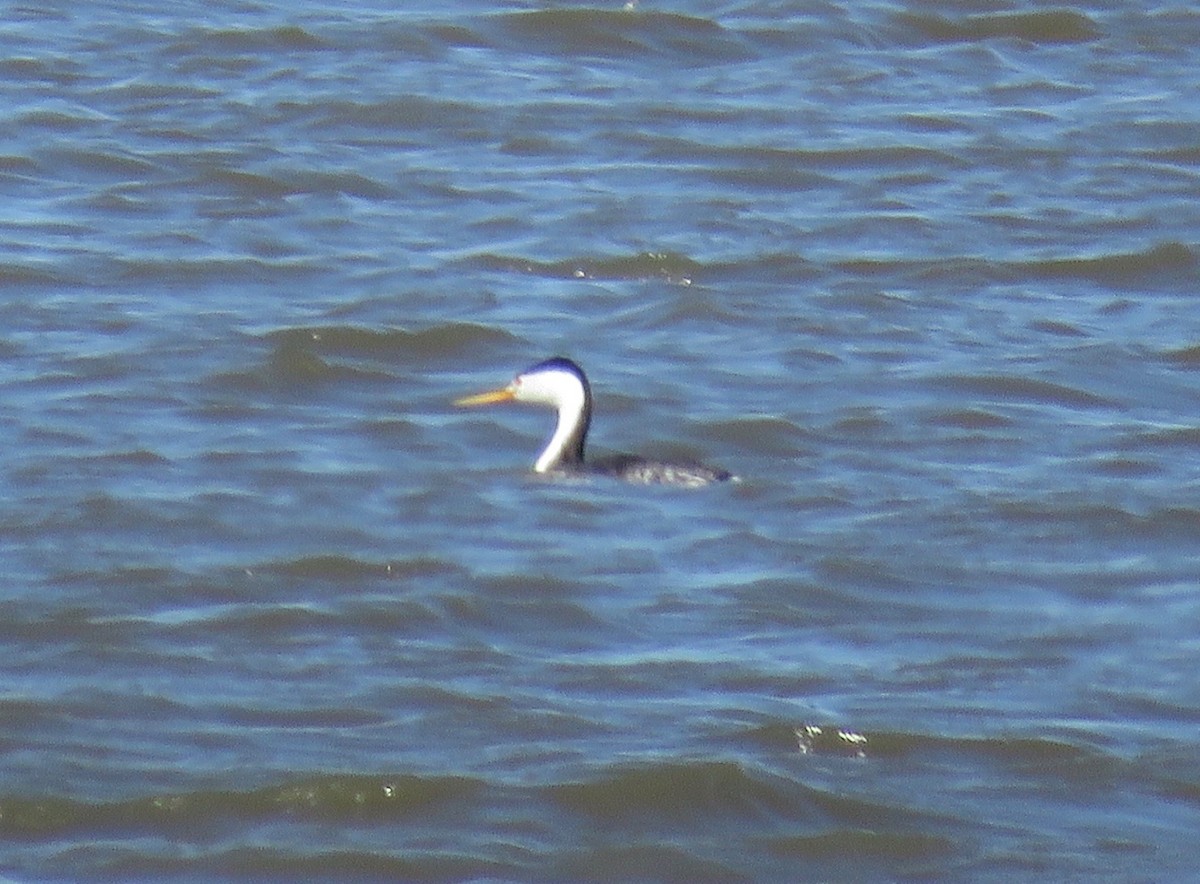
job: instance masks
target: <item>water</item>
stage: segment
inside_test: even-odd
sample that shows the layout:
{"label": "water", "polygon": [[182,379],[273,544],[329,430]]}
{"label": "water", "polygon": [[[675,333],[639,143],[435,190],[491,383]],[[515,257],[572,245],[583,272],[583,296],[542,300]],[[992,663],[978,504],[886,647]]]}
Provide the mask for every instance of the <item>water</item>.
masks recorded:
{"label": "water", "polygon": [[[0,874],[15,880],[737,880],[1166,880],[1194,875],[1199,808],[1200,312],[1199,15],[1184,6],[876,3],[444,4],[432,11],[307,1],[9,5],[0,29],[0,360],[0,574]],[[536,479],[527,473],[551,416],[517,409],[461,412],[448,405],[556,352],[588,367],[598,400],[591,449],[701,458],[739,473],[742,483],[696,492]]]}

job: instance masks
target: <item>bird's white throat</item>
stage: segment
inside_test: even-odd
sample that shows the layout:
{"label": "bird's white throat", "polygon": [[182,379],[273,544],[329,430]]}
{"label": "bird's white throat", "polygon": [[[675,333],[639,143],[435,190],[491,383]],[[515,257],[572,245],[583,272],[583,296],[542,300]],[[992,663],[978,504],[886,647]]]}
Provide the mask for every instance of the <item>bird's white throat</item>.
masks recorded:
{"label": "bird's white throat", "polygon": [[590,415],[589,393],[579,377],[565,370],[542,370],[518,376],[513,383],[513,392],[517,401],[549,405],[557,410],[557,421],[555,430],[533,466],[536,472],[545,473],[567,462],[581,461],[583,440]]}

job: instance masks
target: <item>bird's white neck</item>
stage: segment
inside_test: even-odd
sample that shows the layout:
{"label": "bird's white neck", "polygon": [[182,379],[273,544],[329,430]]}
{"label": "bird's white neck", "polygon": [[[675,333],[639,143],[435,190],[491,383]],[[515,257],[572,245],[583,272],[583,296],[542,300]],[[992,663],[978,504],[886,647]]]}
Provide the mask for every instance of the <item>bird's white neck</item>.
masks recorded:
{"label": "bird's white neck", "polygon": [[543,473],[566,466],[582,464],[585,438],[590,421],[591,404],[585,388],[578,384],[566,384],[560,386],[557,392],[557,424],[545,448],[535,462],[534,472]]}

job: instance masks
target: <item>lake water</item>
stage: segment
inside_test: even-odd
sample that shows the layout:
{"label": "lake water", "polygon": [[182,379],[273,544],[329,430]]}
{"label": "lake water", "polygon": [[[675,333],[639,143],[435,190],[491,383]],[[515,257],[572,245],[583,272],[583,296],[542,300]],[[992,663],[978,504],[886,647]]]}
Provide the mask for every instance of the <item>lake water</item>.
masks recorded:
{"label": "lake water", "polygon": [[[376,0],[149,2],[7,4],[0,27],[0,759],[0,876],[15,880],[994,880],[1163,881],[1196,874],[1200,792],[1200,13],[1183,3],[682,2],[594,4],[448,2],[428,12]],[[590,449],[698,458],[733,470],[742,482],[693,491],[535,478],[529,470],[553,416],[517,407],[462,411],[449,404],[556,353],[586,366],[597,398]]]}

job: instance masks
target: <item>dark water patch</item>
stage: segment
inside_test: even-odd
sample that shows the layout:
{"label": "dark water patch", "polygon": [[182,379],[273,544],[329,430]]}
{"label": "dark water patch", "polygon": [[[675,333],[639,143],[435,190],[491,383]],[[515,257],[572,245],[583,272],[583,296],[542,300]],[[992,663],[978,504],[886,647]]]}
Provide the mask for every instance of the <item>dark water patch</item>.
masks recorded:
{"label": "dark water patch", "polygon": [[902,13],[896,17],[900,24],[915,31],[926,39],[935,43],[977,42],[998,39],[1017,39],[1040,44],[1067,44],[1091,42],[1100,38],[1102,33],[1096,22],[1082,12],[1064,9],[1021,13],[992,13],[951,18],[938,15]]}
{"label": "dark water patch", "polygon": [[[139,532],[155,530],[162,540],[175,533],[184,533],[204,524],[205,517],[194,512],[185,499],[159,498],[126,490],[126,493],[90,492],[71,499],[68,504],[54,511],[39,527],[46,532],[79,531],[85,535],[129,538]],[[104,475],[111,473],[111,467],[100,472]],[[139,473],[145,467],[137,466]]]}
{"label": "dark water patch", "polygon": [[630,141],[647,149],[656,161],[678,165],[685,161],[710,170],[714,180],[740,182],[739,175],[750,175],[749,181],[757,187],[777,180],[783,189],[841,188],[841,179],[827,173],[855,170],[868,170],[898,174],[914,174],[938,170],[937,178],[963,168],[967,163],[957,154],[935,148],[904,144],[873,146],[852,146],[832,148],[784,148],[761,146],[727,145],[671,136],[635,132],[628,135]]}
{"label": "dark water patch", "polygon": [[370,562],[341,555],[327,554],[265,564],[251,568],[254,572],[272,574],[276,576],[339,582],[369,579],[405,579],[457,573],[460,569],[433,559],[421,558],[392,562]]}
{"label": "dark water patch", "polygon": [[125,467],[142,468],[167,466],[171,463],[170,459],[156,452],[143,449],[132,450],[99,454],[88,459],[91,463],[101,467],[111,467],[118,468]]}
{"label": "dark water patch", "polygon": [[[1160,774],[1157,780],[1157,786],[1160,792],[1170,799],[1184,802],[1196,807],[1200,808],[1200,773],[1194,772],[1180,776],[1164,776]],[[1159,770],[1164,766],[1160,763],[1151,764],[1152,769]]]}
{"label": "dark water patch", "polygon": [[793,192],[803,192],[831,186],[832,183],[827,176],[801,169],[775,167],[777,168],[748,168],[728,169],[718,168],[707,171],[706,176],[717,184],[734,187],[740,190],[761,190],[772,193]]}
{"label": "dark water patch", "polygon": [[1177,426],[1143,431],[1131,434],[1120,442],[1123,450],[1136,451],[1147,449],[1154,451],[1174,451],[1185,452],[1200,449],[1200,426]]}
{"label": "dark water patch", "polygon": [[154,200],[139,198],[120,193],[115,189],[109,189],[102,192],[96,193],[82,201],[83,205],[97,214],[108,217],[124,215],[134,217],[146,217],[158,213],[158,205]]}
{"label": "dark water patch", "polygon": [[116,281],[125,284],[143,285],[150,284],[204,286],[215,284],[277,284],[285,280],[296,281],[313,278],[325,270],[315,259],[271,260],[255,257],[213,257],[196,259],[174,258],[170,259],[114,257],[109,260]]}
{"label": "dark water patch", "polygon": [[479,105],[458,100],[440,99],[417,95],[404,95],[371,100],[324,99],[307,102],[289,101],[280,103],[276,109],[289,119],[309,119],[315,127],[331,127],[339,131],[347,129],[360,138],[365,131],[375,130],[393,137],[397,134],[423,130],[444,133],[482,126],[488,121]]}
{"label": "dark water patch", "polygon": [[54,169],[58,177],[69,171],[79,173],[77,177],[89,182],[113,180],[135,182],[151,181],[160,177],[164,171],[160,165],[135,154],[108,148],[101,148],[90,142],[85,146],[73,146],[55,145],[38,153],[39,162],[45,167]]}
{"label": "dark water patch", "polygon": [[554,866],[552,874],[553,880],[588,881],[670,881],[706,883],[750,881],[755,879],[740,869],[736,860],[707,859],[693,852],[666,844],[621,843],[603,845],[569,856]]}
{"label": "dark water patch", "polygon": [[948,172],[965,167],[967,163],[956,154],[932,148],[901,144],[870,147],[852,147],[822,150],[806,150],[802,152],[804,164],[833,169],[866,169],[896,173],[934,169]]}
{"label": "dark water patch", "polygon": [[1194,284],[1197,279],[1197,258],[1188,247],[1180,243],[1164,243],[1142,251],[1089,257],[1002,261],[970,256],[931,259],[855,258],[836,262],[834,266],[851,274],[870,276],[887,275],[927,281],[953,279],[960,287],[969,281],[976,284],[1019,283],[1034,280],[1083,280],[1110,288],[1127,288],[1150,285],[1171,287]]}
{"label": "dark water patch", "polygon": [[1053,320],[1036,320],[1028,324],[1030,329],[1036,331],[1059,337],[1077,338],[1088,337],[1089,333],[1070,323]]}
{"label": "dark water patch", "polygon": [[891,424],[880,409],[862,407],[851,409],[851,413],[839,416],[834,422],[830,429],[840,436],[845,436],[861,440],[876,439],[890,434]]}
{"label": "dark water patch", "polygon": [[506,573],[483,575],[478,578],[480,586],[491,597],[507,597],[515,599],[532,598],[542,599],[567,597],[582,589],[578,575],[548,571],[528,573]]}
{"label": "dark water patch", "polygon": [[408,680],[388,687],[382,692],[381,701],[390,705],[410,707],[415,706],[435,711],[438,716],[448,720],[455,716],[460,716],[466,720],[481,721],[486,715],[488,722],[499,722],[498,716],[504,713],[516,712],[518,708],[511,698],[465,690],[457,690],[444,684],[419,680]]}
{"label": "dark water patch", "polygon": [[326,50],[333,48],[331,43],[301,25],[279,25],[263,27],[226,28],[193,28],[180,36],[165,50],[169,57],[181,57],[195,55],[218,58],[230,54],[250,54],[270,56]]}
{"label": "dark water patch", "polygon": [[1166,351],[1163,356],[1168,362],[1180,368],[1191,370],[1200,369],[1200,344]]}
{"label": "dark water patch", "polygon": [[1197,281],[1200,277],[1197,273],[1198,260],[1194,252],[1181,242],[1169,242],[1154,246],[1145,251],[1116,254],[1085,258],[1059,259],[1027,262],[1019,266],[1035,276],[1050,278],[1078,278],[1108,285],[1127,285],[1138,280],[1168,279]]}
{"label": "dark water patch", "polygon": [[225,607],[212,612],[205,618],[206,624],[214,636],[221,636],[223,640],[229,638],[248,639],[280,645],[301,645],[314,635],[325,636],[344,625],[341,617],[332,610],[330,604],[290,604],[281,602],[269,605],[265,598],[262,605],[247,604]]}
{"label": "dark water patch", "polygon": [[552,798],[565,808],[608,825],[619,823],[635,825],[675,825],[702,820],[736,819],[746,821],[753,818],[792,814],[798,810],[796,788],[782,781],[773,782],[751,776],[739,765],[727,762],[699,761],[688,763],[665,763],[610,772],[591,782],[555,785],[549,789]]}
{"label": "dark water patch", "polygon": [[931,384],[956,394],[999,404],[1025,404],[1048,405],[1074,409],[1093,409],[1114,407],[1118,404],[1106,398],[1079,388],[1040,379],[998,374],[983,375],[950,375],[930,379]]}
{"label": "dark water patch", "polygon": [[241,706],[224,706],[215,710],[220,720],[233,727],[261,728],[286,730],[293,729],[335,729],[339,730],[383,724],[389,720],[387,715],[367,710],[335,707],[311,708],[252,708]]}
{"label": "dark water patch", "polygon": [[292,350],[328,355],[364,358],[390,363],[416,362],[423,365],[433,362],[455,362],[477,350],[514,342],[516,338],[508,332],[489,326],[472,323],[450,322],[415,330],[395,328],[373,329],[354,326],[324,326],[289,328],[269,333],[266,337],[279,351]]}
{"label": "dark water patch", "polygon": [[295,193],[294,189],[285,181],[275,175],[271,174],[219,167],[208,167],[203,170],[203,181],[214,189],[226,192],[244,199],[277,201]]}
{"label": "dark water patch", "polygon": [[[144,363],[137,358],[139,354],[128,352],[110,352],[102,354],[61,358],[58,363],[62,370],[44,372],[30,382],[29,386],[36,390],[52,390],[68,396],[80,404],[98,411],[108,406],[117,406],[121,399],[118,391],[125,383],[135,383],[144,373]],[[148,397],[146,404],[165,405],[166,401]],[[105,330],[96,329],[101,334],[121,334],[119,329]]]}
{"label": "dark water patch", "polygon": [[[40,700],[10,697],[0,699],[0,750],[15,750],[21,743],[22,735],[60,727],[60,711]],[[11,622],[6,617],[3,623]],[[0,825],[4,821],[0,816]]]}
{"label": "dark water patch", "polygon": [[226,850],[198,851],[182,857],[176,848],[149,855],[143,851],[96,848],[103,856],[92,860],[101,875],[112,880],[179,880],[279,882],[285,884],[298,881],[449,882],[501,880],[519,880],[521,867],[453,850],[444,851],[407,849],[394,854],[382,849],[346,850],[311,848],[282,848],[254,846]]}
{"label": "dark water patch", "polygon": [[214,187],[242,199],[276,201],[297,196],[345,196],[373,200],[385,200],[395,194],[391,186],[360,173],[347,171],[330,171],[307,169],[277,169],[270,172],[255,172],[221,167],[205,166],[195,185],[204,188]]}
{"label": "dark water patch", "polygon": [[649,279],[663,279],[676,282],[692,281],[703,266],[682,254],[666,252],[642,252],[634,255],[607,257],[581,257],[549,262],[516,256],[484,253],[473,257],[469,261],[483,269],[522,273],[553,279],[644,280]]}
{"label": "dark water patch", "polygon": [[351,630],[357,638],[382,639],[389,642],[404,639],[425,639],[445,623],[436,603],[424,597],[408,598],[410,593],[415,596],[420,587],[382,585],[377,587],[359,586],[353,594],[340,599],[337,609],[343,619],[342,630]]}
{"label": "dark water patch", "polygon": [[350,383],[370,384],[395,382],[391,365],[418,359],[423,366],[431,358],[452,359],[465,348],[502,335],[482,327],[453,325],[433,328],[422,332],[395,330],[378,331],[347,326],[290,328],[268,333],[263,338],[270,347],[265,365],[255,369],[220,373],[213,379],[218,385],[247,390],[306,390],[316,386]]}
{"label": "dark water patch", "polygon": [[915,131],[929,133],[970,133],[976,130],[971,121],[965,120],[948,113],[905,113],[898,116],[898,122]]}
{"label": "dark water patch", "polygon": [[797,577],[764,577],[737,588],[724,590],[735,602],[736,607],[729,617],[743,629],[768,630],[815,630],[823,628],[836,628],[861,605],[861,601],[850,593],[829,584],[804,580]]}
{"label": "dark water patch", "polygon": [[953,279],[959,286],[999,280],[1008,275],[1005,269],[993,262],[974,257],[942,258],[933,260],[856,257],[832,262],[833,268],[856,277],[889,276],[899,278],[911,278],[919,282]]}
{"label": "dark water patch", "polygon": [[106,98],[126,101],[132,104],[142,103],[155,107],[172,107],[188,104],[197,104],[208,101],[219,100],[224,93],[216,86],[143,80],[105,86],[103,94]]}
{"label": "dark water patch", "polygon": [[4,261],[0,266],[0,289],[16,288],[22,290],[33,287],[41,288],[49,286],[73,286],[83,281],[79,276],[69,272],[63,272],[68,268],[43,266],[38,264],[13,261]]}
{"label": "dark water patch", "polygon": [[[488,37],[487,19],[474,18],[468,21],[464,20],[449,22],[436,21],[430,22],[420,29],[433,42],[446,47],[474,49],[495,49],[495,42]],[[480,24],[486,25],[481,29]]]}
{"label": "dark water patch", "polygon": [[731,261],[701,262],[679,253],[663,252],[645,252],[627,256],[604,257],[598,256],[582,256],[555,261],[544,261],[521,256],[492,253],[483,253],[470,257],[467,262],[484,270],[509,272],[555,279],[585,280],[589,279],[643,281],[659,279],[678,284],[706,281],[748,279],[758,282],[777,281],[789,285],[814,278],[821,270],[798,254],[786,252],[755,255]]}
{"label": "dark water patch", "polygon": [[1051,774],[1080,782],[1111,783],[1125,764],[1115,757],[1091,747],[1074,744],[1050,737],[1014,737],[976,738],[945,742],[947,747],[955,752],[964,751],[977,755],[983,759],[998,762],[1008,769],[1026,775],[1039,775]]}
{"label": "dark water patch", "polygon": [[572,154],[573,148],[570,143],[562,139],[545,136],[521,135],[507,138],[498,148],[501,153],[519,157],[534,158],[557,157],[566,157]]}
{"label": "dark water patch", "polygon": [[27,180],[37,172],[39,167],[35,160],[26,155],[6,154],[0,154],[0,180],[15,180],[19,177]]}
{"label": "dark water patch", "polygon": [[232,831],[247,821],[293,819],[337,822],[403,819],[427,809],[468,797],[480,790],[482,783],[463,777],[379,776],[332,775],[312,778],[244,792],[220,790],[161,795],[111,803],[90,803],[65,798],[0,796],[0,834],[12,838],[50,838],[91,833],[181,832]]}
{"label": "dark water patch", "polygon": [[1142,151],[1138,154],[1151,162],[1159,162],[1168,164],[1200,167],[1200,147],[1186,147],[1159,149],[1150,149]]}
{"label": "dark water patch", "polygon": [[494,45],[502,45],[511,51],[549,55],[555,57],[670,61],[690,67],[749,60],[754,54],[749,45],[736,34],[710,19],[677,13],[635,9],[565,8],[500,14],[477,22],[476,27]]}
{"label": "dark water patch", "polygon": [[180,575],[170,568],[151,565],[118,565],[108,569],[95,569],[65,570],[52,574],[49,579],[52,584],[59,586],[82,585],[100,585],[151,588],[167,585],[175,585]]}
{"label": "dark water patch", "polygon": [[[308,390],[317,384],[333,383],[358,377],[354,369],[341,370],[328,364],[317,355],[301,348],[281,348],[272,351],[265,366],[250,370],[221,372],[213,376],[212,383],[219,388],[234,392],[249,393],[283,392]],[[226,416],[232,417],[243,411],[239,409],[235,411],[225,411]]]}
{"label": "dark water patch", "polygon": [[712,422],[705,426],[706,437],[714,444],[721,443],[761,455],[768,455],[780,457],[798,457],[812,452],[812,445],[805,432],[791,421],[781,418],[754,416],[737,419]]}
{"label": "dark water patch", "polygon": [[112,621],[102,622],[98,620],[93,609],[79,604],[50,611],[26,602],[21,603],[11,602],[0,607],[6,616],[0,623],[0,639],[18,646],[32,642],[37,644],[39,651],[47,651],[57,644],[73,648],[92,644],[102,647],[111,642],[111,646],[119,646],[129,639],[132,630],[130,626]]}
{"label": "dark water patch", "polygon": [[430,581],[461,576],[464,572],[461,566],[450,562],[420,555],[408,558],[380,559],[355,556],[340,552],[318,552],[231,567],[226,576],[233,577],[242,576],[280,586],[319,585],[344,585],[348,587],[365,587],[377,583],[388,592],[394,591],[387,588],[392,581]]}
{"label": "dark water patch", "polygon": [[[828,171],[867,161],[863,151],[829,151],[753,146],[733,146],[659,134],[632,131],[623,134],[625,140],[655,163],[686,168],[716,184],[733,186],[739,189],[800,192],[836,188],[839,182]],[[866,151],[879,161],[901,159],[886,149]]]}
{"label": "dark water patch", "polygon": [[1006,428],[1014,426],[1014,421],[1006,416],[989,410],[974,408],[951,408],[936,412],[929,417],[929,421],[932,425],[972,431],[985,431]]}
{"label": "dark water patch", "polygon": [[1136,516],[1136,525],[1144,536],[1152,538],[1175,538],[1195,541],[1200,539],[1200,509],[1186,506],[1154,508],[1147,512]]}
{"label": "dark water patch", "polygon": [[[768,736],[772,748],[779,749],[789,743],[798,754],[843,758],[859,763],[885,762],[928,763],[957,767],[968,757],[976,770],[981,765],[999,765],[1010,772],[1035,777],[1047,774],[1073,778],[1085,782],[1112,781],[1124,772],[1132,772],[1139,762],[1126,761],[1100,747],[1108,740],[1102,732],[1082,734],[1073,739],[1053,735],[1000,734],[993,736],[953,735],[882,728],[862,731],[841,725],[821,725],[820,751],[814,751],[806,743],[805,726],[795,727],[772,722],[759,730],[765,743]],[[900,809],[878,808],[879,813],[895,822],[901,822],[906,811]],[[1029,659],[1022,662],[1026,672],[1029,666],[1052,667],[1054,663]],[[841,798],[828,796],[834,807]]]}
{"label": "dark water patch", "polygon": [[462,628],[469,628],[485,635],[504,636],[527,642],[533,634],[545,641],[553,640],[558,648],[569,647],[577,652],[600,646],[607,631],[607,624],[584,605],[569,600],[538,594],[538,585],[545,582],[533,575],[521,581],[527,596],[465,593],[446,594],[439,598],[437,608],[446,620]]}
{"label": "dark water patch", "polygon": [[13,57],[0,60],[0,73],[6,80],[16,83],[46,83],[58,86],[72,86],[86,81],[87,77],[82,66],[78,62],[67,57],[44,53],[34,57]]}
{"label": "dark water patch", "polygon": [[1098,458],[1091,461],[1088,465],[1089,470],[1097,475],[1121,478],[1134,478],[1147,477],[1162,474],[1164,470],[1162,465],[1151,460],[1143,458],[1118,456]]}
{"label": "dark water patch", "polygon": [[895,597],[889,599],[885,609],[874,616],[881,618],[901,620],[921,616],[921,606],[911,601],[907,594],[936,583],[938,578],[930,573],[913,570],[902,557],[885,558],[856,555],[841,551],[822,556],[814,562],[815,571],[822,579],[822,591],[816,598],[829,598],[834,610],[848,599],[854,599],[860,605],[880,591],[896,593]]}
{"label": "dark water patch", "polygon": [[27,130],[34,129],[45,130],[49,135],[78,133],[87,127],[92,126],[104,119],[84,109],[58,109],[44,108],[24,112],[16,117],[16,124]]}
{"label": "dark water patch", "polygon": [[767,848],[778,855],[796,859],[822,861],[837,860],[843,873],[849,864],[860,868],[871,861],[902,862],[938,859],[955,853],[958,846],[957,842],[949,837],[912,832],[882,832],[850,828],[810,835],[790,835],[766,839]]}
{"label": "dark water patch", "polygon": [[248,391],[304,391],[318,386],[395,384],[397,367],[408,366],[428,370],[434,367],[461,367],[464,356],[513,342],[514,338],[504,331],[486,326],[454,323],[414,332],[395,329],[381,331],[343,326],[286,329],[266,335],[270,348],[265,364],[253,369],[219,373],[211,379],[219,386]]}
{"label": "dark water patch", "polygon": [[[1115,715],[1152,725],[1150,729],[1158,732],[1160,739],[1168,739],[1181,727],[1200,725],[1200,699],[1194,691],[1189,701],[1176,701],[1165,697],[1150,688],[1140,686],[1132,690],[1116,690],[1097,684],[1092,691],[1095,696],[1103,699]],[[1200,775],[1200,771],[1192,771],[1196,775]]]}
{"label": "dark water patch", "polygon": [[996,517],[1011,524],[1026,526],[1043,534],[1109,537],[1113,539],[1200,540],[1200,509],[1183,506],[1155,507],[1144,512],[1132,512],[1116,505],[1073,500],[1026,499],[997,503],[994,509]]}

